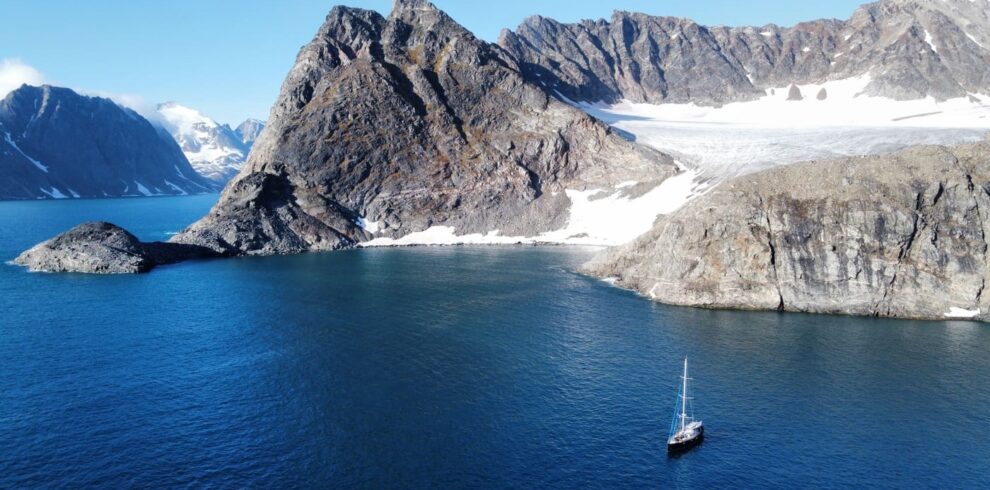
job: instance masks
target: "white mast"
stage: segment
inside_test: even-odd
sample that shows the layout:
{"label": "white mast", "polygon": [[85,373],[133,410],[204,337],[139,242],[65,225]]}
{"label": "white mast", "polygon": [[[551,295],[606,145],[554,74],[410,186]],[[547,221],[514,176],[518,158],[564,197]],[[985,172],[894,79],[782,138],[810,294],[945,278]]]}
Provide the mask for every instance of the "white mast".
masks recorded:
{"label": "white mast", "polygon": [[683,385],[682,392],[682,402],[681,425],[681,429],[682,433],[685,430],[686,416],[687,384],[688,376],[688,360],[689,359],[685,358],[684,365]]}

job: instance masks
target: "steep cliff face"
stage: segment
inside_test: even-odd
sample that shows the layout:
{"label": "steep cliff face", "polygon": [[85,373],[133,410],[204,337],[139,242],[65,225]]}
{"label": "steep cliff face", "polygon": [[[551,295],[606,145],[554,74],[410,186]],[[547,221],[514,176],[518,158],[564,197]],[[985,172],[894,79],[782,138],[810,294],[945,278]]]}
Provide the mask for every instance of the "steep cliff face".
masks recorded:
{"label": "steep cliff face", "polygon": [[659,218],[653,230],[627,246],[605,252],[585,266],[589,273],[618,279],[618,283],[664,303],[695,306],[938,319],[947,317],[988,318],[990,299],[983,293],[988,278],[987,231],[990,227],[990,142],[956,147],[916,147],[892,156],[857,158],[791,165],[743,177],[726,183],[669,216]]}
{"label": "steep cliff face", "polygon": [[175,195],[215,191],[218,187],[196,173],[171,137],[134,112],[103,98],[82,96],[68,89],[48,86],[34,87],[25,85],[9,94],[0,104],[0,199],[20,199],[162,195]]}
{"label": "steep cliff face", "polygon": [[770,89],[864,76],[872,77],[865,93],[901,100],[931,96],[941,100],[990,91],[990,4],[985,0],[885,0],[860,7],[848,21],[824,20],[802,23],[788,29],[772,25],[760,27],[707,27],[685,19],[616,11],[611,20],[588,21],[566,25],[540,16],[527,19],[515,32],[505,31],[498,43],[518,59],[527,76],[573,100],[616,102],[625,98],[634,102],[662,103],[668,102],[716,105],[761,97]]}
{"label": "steep cliff face", "polygon": [[302,49],[272,110],[268,126],[254,146],[247,166],[233,181],[209,215],[175,238],[177,242],[197,244],[228,254],[266,254],[342,248],[377,237],[398,237],[440,225],[455,229],[458,234],[497,233],[507,236],[531,236],[565,227],[571,203],[565,189],[610,189],[628,180],[655,185],[678,172],[669,157],[635,145],[615,135],[606,125],[552,98],[523,77],[516,62],[499,47],[479,40],[427,1],[399,0],[388,18],[371,11],[336,6],[311,43]]}

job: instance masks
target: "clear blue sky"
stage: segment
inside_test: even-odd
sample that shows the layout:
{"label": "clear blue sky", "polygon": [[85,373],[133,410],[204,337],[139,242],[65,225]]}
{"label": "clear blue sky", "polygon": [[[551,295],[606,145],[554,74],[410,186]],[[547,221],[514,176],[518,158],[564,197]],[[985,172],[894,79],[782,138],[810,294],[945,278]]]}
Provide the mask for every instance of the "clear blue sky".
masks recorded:
{"label": "clear blue sky", "polygon": [[[310,40],[335,2],[327,0],[12,0],[2,2],[3,27],[0,31],[0,60],[14,58],[39,70],[48,82],[86,91],[140,96],[147,103],[175,100],[198,109],[220,121],[235,124],[248,117],[265,119],[299,47]],[[502,27],[515,27],[524,18],[535,13],[564,21],[608,17],[614,9],[693,18],[706,25],[762,25],[770,22],[783,25],[824,17],[847,18],[862,0],[830,0],[826,2],[787,0],[507,0],[478,2],[474,0],[434,0],[436,4],[483,39],[495,40]],[[350,0],[342,3],[388,13],[392,0]]]}

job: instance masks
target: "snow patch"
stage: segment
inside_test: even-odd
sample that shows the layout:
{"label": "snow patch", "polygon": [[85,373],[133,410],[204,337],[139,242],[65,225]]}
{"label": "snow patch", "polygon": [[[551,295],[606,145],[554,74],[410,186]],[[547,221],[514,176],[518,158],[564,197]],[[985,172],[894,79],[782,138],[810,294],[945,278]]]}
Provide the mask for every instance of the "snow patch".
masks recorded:
{"label": "snow patch", "polygon": [[929,31],[925,29],[925,41],[931,48],[933,52],[937,53],[938,49],[933,42],[933,38]]}
{"label": "snow patch", "polygon": [[154,194],[147,188],[139,182],[135,181],[134,183],[136,184],[139,193],[145,196],[153,196]]}
{"label": "snow patch", "polygon": [[63,193],[58,189],[52,186],[51,189],[47,190],[43,188],[39,188],[40,191],[47,195],[51,198],[56,199],[66,199],[69,197]]}
{"label": "snow patch", "polygon": [[32,163],[36,167],[40,170],[46,173],[49,173],[48,167],[44,165],[39,161],[31,157],[18,147],[18,146],[13,140],[9,132],[5,132],[5,141],[26,159]]}
{"label": "snow patch", "polygon": [[166,179],[164,181],[166,185],[167,185],[182,195],[188,195],[187,191],[186,191],[180,187]]}
{"label": "snow patch", "polygon": [[982,48],[986,47],[975,38],[975,37],[968,33],[965,33],[966,36],[977,45]]}
{"label": "snow patch", "polygon": [[636,198],[629,197],[622,189],[606,191],[598,189],[584,190],[566,189],[566,193],[571,201],[568,222],[562,229],[543,233],[537,236],[502,236],[498,230],[483,233],[457,235],[455,227],[446,226],[434,226],[426,230],[409,234],[399,238],[380,237],[359,245],[363,247],[377,247],[423,245],[457,245],[554,244],[608,246],[620,245],[631,241],[650,230],[657,216],[674,212],[692,199],[704,193],[709,188],[698,181],[696,171],[687,171],[667,179],[648,192]]}
{"label": "snow patch", "polygon": [[363,217],[359,217],[356,221],[357,226],[372,234],[378,233],[381,228],[381,223],[373,221],[369,221]]}
{"label": "snow patch", "polygon": [[945,314],[945,318],[974,318],[981,313],[981,309],[968,310],[961,308],[955,307],[951,307],[949,312]]}

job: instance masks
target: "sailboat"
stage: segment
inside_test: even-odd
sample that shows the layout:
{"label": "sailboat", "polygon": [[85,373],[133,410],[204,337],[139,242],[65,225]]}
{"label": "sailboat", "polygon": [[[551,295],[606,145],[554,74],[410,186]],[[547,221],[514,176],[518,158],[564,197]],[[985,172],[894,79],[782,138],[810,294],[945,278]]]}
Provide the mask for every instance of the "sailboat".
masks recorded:
{"label": "sailboat", "polygon": [[678,397],[674,417],[671,424],[667,445],[669,454],[688,450],[701,442],[704,436],[703,421],[693,419],[693,408],[689,408],[688,385],[688,358],[684,359],[684,373],[682,379],[682,383]]}

